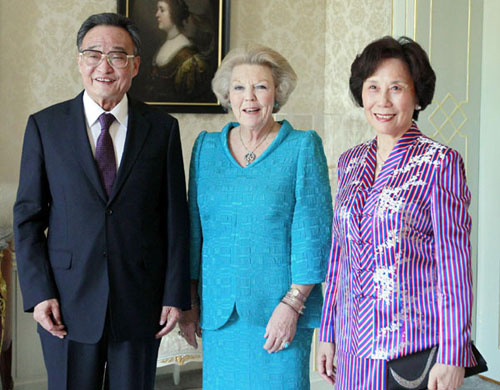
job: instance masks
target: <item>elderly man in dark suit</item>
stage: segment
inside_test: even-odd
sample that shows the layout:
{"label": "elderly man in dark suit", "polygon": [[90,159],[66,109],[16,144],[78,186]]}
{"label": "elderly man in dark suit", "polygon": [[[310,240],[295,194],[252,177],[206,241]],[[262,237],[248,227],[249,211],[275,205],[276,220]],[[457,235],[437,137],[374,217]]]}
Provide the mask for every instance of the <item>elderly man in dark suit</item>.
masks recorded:
{"label": "elderly man in dark suit", "polygon": [[50,107],[29,117],[25,134],[18,194],[14,212],[18,272],[26,311],[32,311],[37,322],[49,381],[49,389],[93,390],[105,388],[125,390],[153,389],[159,338],[174,328],[182,310],[190,308],[188,256],[188,222],[183,164],[178,124],[175,119],[127,96],[132,80],[139,70],[140,39],[136,27],[128,18],[115,14],[106,13],[91,16],[82,25],[77,35],[78,64],[85,90],[75,98]]}

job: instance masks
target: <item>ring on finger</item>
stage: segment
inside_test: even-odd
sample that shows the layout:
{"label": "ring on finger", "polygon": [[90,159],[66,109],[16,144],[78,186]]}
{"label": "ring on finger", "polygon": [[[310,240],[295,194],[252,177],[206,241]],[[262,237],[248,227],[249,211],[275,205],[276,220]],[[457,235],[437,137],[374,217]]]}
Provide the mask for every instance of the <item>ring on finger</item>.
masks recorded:
{"label": "ring on finger", "polygon": [[284,349],[287,349],[289,346],[290,345],[288,341],[284,341],[283,346]]}

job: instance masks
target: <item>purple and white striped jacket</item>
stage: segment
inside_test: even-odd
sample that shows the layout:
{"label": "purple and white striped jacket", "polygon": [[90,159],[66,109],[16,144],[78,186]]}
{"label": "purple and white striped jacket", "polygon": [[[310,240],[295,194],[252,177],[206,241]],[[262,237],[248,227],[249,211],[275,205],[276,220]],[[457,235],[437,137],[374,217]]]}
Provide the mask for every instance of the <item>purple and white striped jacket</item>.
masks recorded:
{"label": "purple and white striped jacket", "polygon": [[426,137],[413,125],[401,138],[390,154],[375,182],[377,139],[359,145],[342,154],[338,164],[338,188],[334,208],[332,245],[328,270],[320,336],[320,341],[335,342],[337,350],[362,358],[390,360],[440,344],[437,362],[467,367],[475,363],[470,347],[470,337],[472,298],[472,283],[469,239],[471,220],[468,211],[471,196],[466,183],[464,165],[459,153]]}

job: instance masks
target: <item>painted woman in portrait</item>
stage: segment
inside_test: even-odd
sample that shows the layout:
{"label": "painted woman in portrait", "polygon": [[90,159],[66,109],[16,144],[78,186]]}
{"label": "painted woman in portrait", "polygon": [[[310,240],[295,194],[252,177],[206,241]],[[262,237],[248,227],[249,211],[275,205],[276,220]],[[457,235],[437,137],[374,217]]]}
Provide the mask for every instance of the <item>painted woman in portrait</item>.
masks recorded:
{"label": "painted woman in portrait", "polygon": [[213,73],[205,55],[201,52],[197,46],[185,33],[185,25],[190,15],[189,6],[182,0],[167,0],[158,2],[156,16],[158,28],[166,33],[165,40],[153,56],[151,73],[150,90],[148,96],[150,101],[169,102],[193,102],[208,101],[212,98],[210,86],[210,80]]}

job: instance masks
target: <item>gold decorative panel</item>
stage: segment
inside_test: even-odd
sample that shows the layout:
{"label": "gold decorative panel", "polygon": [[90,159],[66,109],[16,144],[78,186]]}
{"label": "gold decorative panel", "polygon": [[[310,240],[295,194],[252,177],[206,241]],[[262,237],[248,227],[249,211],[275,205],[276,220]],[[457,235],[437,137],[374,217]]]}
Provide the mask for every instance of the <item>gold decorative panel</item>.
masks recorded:
{"label": "gold decorative panel", "polygon": [[393,18],[392,31],[394,36],[407,35],[416,40],[427,50],[431,62],[437,74],[436,92],[432,103],[420,116],[419,124],[422,130],[430,136],[459,150],[464,158],[467,169],[468,166],[470,126],[466,106],[469,102],[472,5],[472,0],[397,0],[393,0]]}
{"label": "gold decorative panel", "polygon": [[[461,133],[461,131],[468,119],[468,118],[461,106],[463,102],[459,103],[455,97],[449,92],[441,102],[433,101],[436,106],[428,118],[436,130],[433,136],[437,136],[439,135],[444,143],[449,143],[458,135],[466,139],[466,134]],[[440,113],[444,119],[441,122],[439,119]]]}
{"label": "gold decorative panel", "polygon": [[[437,77],[436,89],[433,102],[420,115],[418,123],[422,131],[438,141],[448,145],[459,151],[462,155],[467,173],[467,180],[472,196],[469,212],[473,220],[471,242],[473,271],[477,266],[478,219],[479,136],[481,104],[481,77],[483,0],[393,0],[393,32],[394,36],[407,35],[418,41],[427,52]],[[473,334],[476,322],[473,321]]]}

